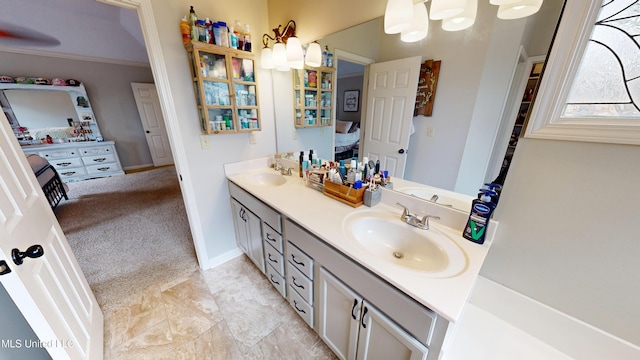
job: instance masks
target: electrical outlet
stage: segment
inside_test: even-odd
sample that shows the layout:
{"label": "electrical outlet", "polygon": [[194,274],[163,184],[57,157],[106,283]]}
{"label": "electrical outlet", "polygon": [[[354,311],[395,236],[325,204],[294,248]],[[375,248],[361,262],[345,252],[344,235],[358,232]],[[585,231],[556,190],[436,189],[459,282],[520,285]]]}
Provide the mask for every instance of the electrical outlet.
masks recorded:
{"label": "electrical outlet", "polygon": [[256,144],[257,140],[256,142],[256,136],[255,132],[251,132],[250,135],[249,140],[250,144]]}
{"label": "electrical outlet", "polygon": [[320,136],[324,136],[325,134],[325,127],[321,127],[320,130]]}
{"label": "electrical outlet", "polygon": [[297,140],[297,131],[294,127],[294,129],[292,129],[292,140]]}
{"label": "electrical outlet", "polygon": [[200,135],[201,144],[201,148],[203,149],[207,149],[211,148],[211,146],[210,139],[208,135]]}
{"label": "electrical outlet", "polygon": [[427,136],[429,137],[433,137],[434,135],[435,129],[431,127],[428,127],[427,130]]}

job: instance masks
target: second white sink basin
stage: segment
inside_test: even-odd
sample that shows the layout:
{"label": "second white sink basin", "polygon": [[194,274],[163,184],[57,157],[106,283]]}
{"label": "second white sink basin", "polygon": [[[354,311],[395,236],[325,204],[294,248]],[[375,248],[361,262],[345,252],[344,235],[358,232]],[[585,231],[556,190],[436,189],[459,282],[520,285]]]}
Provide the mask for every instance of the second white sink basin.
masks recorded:
{"label": "second white sink basin", "polygon": [[409,270],[421,272],[432,277],[452,277],[463,271],[467,266],[467,257],[455,241],[445,234],[432,227],[428,230],[420,229],[404,223],[400,219],[401,210],[397,214],[381,211],[367,210],[348,215],[343,224],[343,229],[348,239],[354,243],[360,250],[365,252],[382,262],[392,264]]}
{"label": "second white sink basin", "polygon": [[278,186],[286,183],[286,179],[283,175],[273,172],[257,172],[259,173],[254,173],[246,175],[246,180],[247,180],[256,185],[265,186]]}

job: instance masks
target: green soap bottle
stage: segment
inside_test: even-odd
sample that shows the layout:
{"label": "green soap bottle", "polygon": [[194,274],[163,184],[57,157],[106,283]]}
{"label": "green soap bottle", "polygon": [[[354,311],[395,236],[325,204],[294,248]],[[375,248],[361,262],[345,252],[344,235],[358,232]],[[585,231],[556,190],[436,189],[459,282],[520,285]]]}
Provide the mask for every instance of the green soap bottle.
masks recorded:
{"label": "green soap bottle", "polygon": [[475,199],[472,201],[472,205],[469,217],[463,233],[463,237],[473,242],[480,244],[484,243],[490,218],[495,209],[495,205],[492,201],[492,196],[496,196],[495,191],[484,189],[482,189],[483,194],[480,199]]}

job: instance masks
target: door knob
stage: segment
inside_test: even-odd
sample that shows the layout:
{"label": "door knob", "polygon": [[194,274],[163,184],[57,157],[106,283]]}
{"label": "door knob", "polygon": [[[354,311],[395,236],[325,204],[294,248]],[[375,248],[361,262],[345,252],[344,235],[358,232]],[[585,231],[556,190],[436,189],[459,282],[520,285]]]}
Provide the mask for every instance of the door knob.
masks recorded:
{"label": "door knob", "polygon": [[398,152],[400,154],[404,154],[405,152],[405,150],[403,149],[399,149]]}
{"label": "door knob", "polygon": [[20,265],[23,263],[23,259],[28,257],[29,258],[37,258],[41,257],[44,253],[44,248],[40,245],[32,245],[24,252],[19,251],[19,249],[15,248],[12,251],[12,259],[16,265]]}

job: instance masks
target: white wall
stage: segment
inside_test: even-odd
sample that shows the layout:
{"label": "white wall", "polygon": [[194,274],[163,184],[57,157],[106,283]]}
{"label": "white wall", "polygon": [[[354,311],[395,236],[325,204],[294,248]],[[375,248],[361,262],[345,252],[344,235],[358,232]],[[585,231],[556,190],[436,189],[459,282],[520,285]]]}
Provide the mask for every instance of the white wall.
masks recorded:
{"label": "white wall", "polygon": [[640,346],[640,309],[637,305],[640,292],[638,257],[640,246],[638,227],[640,196],[638,190],[640,147],[636,146],[525,139],[519,141],[495,216],[500,222],[494,241],[481,272],[486,277],[603,330]]}
{"label": "white wall", "polygon": [[133,66],[67,59],[49,56],[38,56],[12,53],[0,51],[0,59],[3,75],[14,76],[28,76],[54,78],[75,79],[82,82],[85,86],[91,106],[103,136],[107,140],[115,141],[117,150],[122,164],[125,168],[152,164],[151,158],[131,87],[130,82],[153,83],[153,77],[149,67]]}
{"label": "white wall", "polygon": [[[192,185],[190,189],[182,189],[193,193],[193,200],[199,222],[193,222],[195,214],[190,214],[191,223],[195,234],[202,236],[206,244],[207,257],[212,261],[237,248],[232,223],[227,183],[223,170],[223,163],[233,162],[266,156],[275,152],[275,133],[273,111],[272,83],[270,72],[256,67],[262,131],[255,132],[256,144],[249,144],[250,133],[215,135],[209,135],[212,148],[204,150],[200,148],[200,130],[195,98],[186,51],[183,46],[178,24],[180,19],[189,12],[189,6],[193,5],[197,15],[201,18],[209,17],[213,20],[220,20],[233,23],[237,19],[241,22],[250,24],[253,37],[253,45],[256,50],[260,48],[260,34],[268,32],[266,0],[239,0],[232,2],[224,2],[171,0],[161,2],[151,1],[151,5],[161,48],[160,53],[170,86],[168,90],[179,121],[178,135],[181,139],[187,160],[177,168],[187,183]],[[200,264],[205,267],[211,264]]]}

